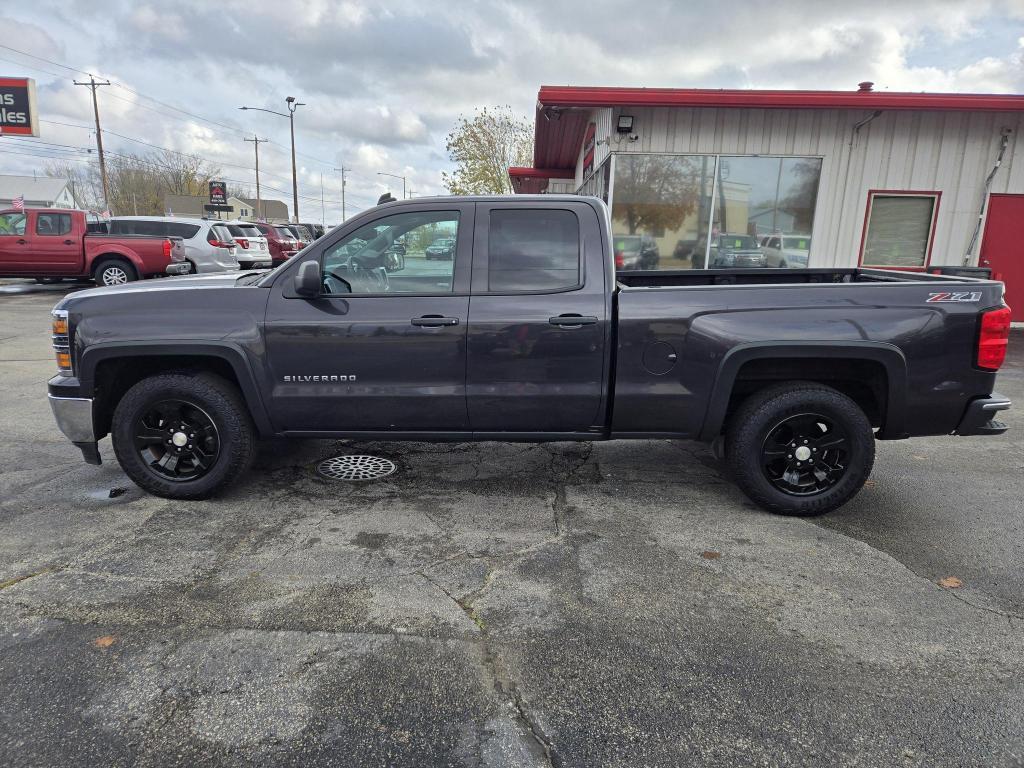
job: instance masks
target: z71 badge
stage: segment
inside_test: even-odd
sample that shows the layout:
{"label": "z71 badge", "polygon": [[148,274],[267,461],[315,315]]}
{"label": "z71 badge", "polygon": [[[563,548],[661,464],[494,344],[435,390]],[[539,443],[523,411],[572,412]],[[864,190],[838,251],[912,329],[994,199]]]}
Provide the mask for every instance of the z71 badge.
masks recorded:
{"label": "z71 badge", "polygon": [[929,298],[927,299],[927,303],[976,303],[980,301],[982,297],[982,292],[934,292],[929,294]]}

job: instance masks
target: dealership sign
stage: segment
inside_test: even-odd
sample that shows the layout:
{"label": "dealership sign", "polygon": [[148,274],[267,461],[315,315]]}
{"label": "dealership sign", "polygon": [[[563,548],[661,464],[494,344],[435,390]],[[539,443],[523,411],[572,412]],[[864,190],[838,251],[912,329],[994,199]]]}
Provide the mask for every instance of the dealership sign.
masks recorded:
{"label": "dealership sign", "polygon": [[227,201],[227,192],[226,183],[221,181],[209,181],[209,199],[211,205],[226,205]]}
{"label": "dealership sign", "polygon": [[0,135],[7,134],[27,136],[38,136],[39,132],[36,102],[35,81],[32,79],[0,77]]}

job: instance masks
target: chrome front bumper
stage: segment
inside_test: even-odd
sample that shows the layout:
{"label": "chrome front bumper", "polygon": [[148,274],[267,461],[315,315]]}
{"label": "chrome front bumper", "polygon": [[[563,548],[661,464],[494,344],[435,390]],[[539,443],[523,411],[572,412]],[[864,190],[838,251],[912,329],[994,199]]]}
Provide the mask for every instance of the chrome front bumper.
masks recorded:
{"label": "chrome front bumper", "polygon": [[86,462],[92,464],[100,464],[100,459],[98,451],[93,421],[93,401],[89,398],[70,398],[47,395],[58,427],[67,438],[82,450],[83,456]]}

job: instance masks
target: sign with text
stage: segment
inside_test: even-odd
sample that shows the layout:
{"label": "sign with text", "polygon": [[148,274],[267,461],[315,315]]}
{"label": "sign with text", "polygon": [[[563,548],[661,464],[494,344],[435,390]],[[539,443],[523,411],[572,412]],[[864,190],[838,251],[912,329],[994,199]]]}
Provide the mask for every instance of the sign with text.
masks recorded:
{"label": "sign with text", "polygon": [[7,134],[25,136],[39,136],[35,83],[34,79],[0,77],[0,135]]}
{"label": "sign with text", "polygon": [[211,205],[226,205],[227,201],[227,190],[225,182],[217,181],[209,181],[209,197]]}

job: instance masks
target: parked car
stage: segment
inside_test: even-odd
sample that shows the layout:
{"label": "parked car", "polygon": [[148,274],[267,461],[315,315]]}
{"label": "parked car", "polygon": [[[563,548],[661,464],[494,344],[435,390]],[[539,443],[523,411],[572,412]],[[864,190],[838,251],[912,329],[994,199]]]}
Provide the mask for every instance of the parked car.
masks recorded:
{"label": "parked car", "polygon": [[241,221],[230,221],[225,224],[237,247],[236,256],[241,270],[270,268],[272,264],[272,258],[268,246],[267,240],[257,228],[252,223]]}
{"label": "parked car", "polygon": [[274,225],[263,223],[253,224],[262,235],[266,238],[274,267],[290,258],[301,249],[300,243],[289,229],[281,225]]}
{"label": "parked car", "polygon": [[43,281],[59,280],[65,278],[88,278],[101,285],[114,285],[155,276],[183,274],[189,271],[181,238],[159,235],[90,233],[88,217],[85,211],[69,209],[29,209],[0,211],[0,277],[28,277]]}
{"label": "parked car", "polygon": [[645,235],[615,235],[613,239],[614,263],[617,270],[644,270],[657,269],[660,259],[659,249],[653,237]]}
{"label": "parked car", "polygon": [[224,226],[224,222],[213,219],[200,219],[184,217],[119,216],[110,220],[109,225],[112,234],[145,234],[158,233],[173,234],[182,238],[185,251],[185,258],[191,266],[191,273],[236,271],[240,268],[230,233]]}
{"label": "parked car", "polygon": [[301,224],[286,224],[285,226],[293,235],[303,248],[312,243],[314,239],[311,233]]}
{"label": "parked car", "polygon": [[303,223],[299,225],[303,227],[309,232],[312,237],[314,242],[323,236],[325,233],[324,227],[322,225],[314,223]]}
{"label": "parked car", "polygon": [[769,267],[791,268],[807,268],[811,239],[809,235],[785,235],[777,234],[766,236],[761,243],[766,261],[765,265]]}
{"label": "parked car", "polygon": [[[272,273],[161,280],[141,294],[131,286],[71,293],[55,307],[53,334],[61,371],[49,381],[49,399],[59,426],[91,464],[101,463],[97,441],[111,431],[114,453],[129,478],[152,494],[175,499],[206,498],[243,474],[252,460],[257,436],[353,439],[588,441],[613,439],[690,438],[721,445],[733,478],[752,500],[774,513],[816,515],[845,504],[861,489],[872,469],[876,440],[931,435],[999,435],[1008,427],[993,418],[1011,402],[992,391],[1006,352],[1010,322],[1002,282],[871,269],[724,271],[714,283],[703,272],[614,272],[607,206],[597,198],[541,195],[403,201],[361,213]],[[379,261],[397,238],[413,230],[461,221],[447,278],[410,271],[388,276],[353,263],[362,256]],[[358,255],[345,255],[353,237],[363,240]],[[164,352],[157,342],[175,340]]]}
{"label": "parked car", "polygon": [[[744,268],[757,268],[766,266],[766,257],[756,238],[750,235],[721,233],[712,237],[708,257],[708,268],[713,269]],[[707,240],[701,239],[698,243],[692,255],[693,268],[702,269]]]}
{"label": "parked car", "polygon": [[433,241],[425,250],[425,258],[428,260],[441,259],[450,260],[453,258],[455,246],[455,238],[445,237]]}

